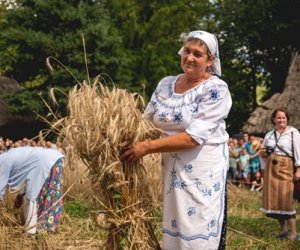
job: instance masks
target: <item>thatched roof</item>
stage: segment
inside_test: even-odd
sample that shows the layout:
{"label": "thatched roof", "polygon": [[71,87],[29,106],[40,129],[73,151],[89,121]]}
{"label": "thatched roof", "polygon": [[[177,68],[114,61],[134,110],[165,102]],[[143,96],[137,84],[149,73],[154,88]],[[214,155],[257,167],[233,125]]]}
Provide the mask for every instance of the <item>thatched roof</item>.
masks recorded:
{"label": "thatched roof", "polygon": [[290,117],[289,124],[299,129],[300,129],[300,70],[300,54],[296,53],[291,63],[283,92],[274,94],[270,99],[266,101],[258,107],[255,110],[250,116],[242,130],[250,134],[255,134],[260,135],[264,134],[268,131],[273,127],[270,120],[270,117],[273,110],[280,107],[286,109]]}
{"label": "thatched roof", "polygon": [[4,90],[6,91],[10,91],[14,92],[19,91],[24,89],[24,87],[20,86],[17,81],[11,78],[3,76],[0,76],[0,91]]}
{"label": "thatched roof", "polygon": [[[18,117],[12,115],[9,109],[9,107],[7,103],[0,97],[0,126],[6,125],[11,123],[15,121]],[[0,89],[1,93],[3,91],[15,92],[23,90],[24,88],[17,83],[14,79],[2,76],[0,76]]]}

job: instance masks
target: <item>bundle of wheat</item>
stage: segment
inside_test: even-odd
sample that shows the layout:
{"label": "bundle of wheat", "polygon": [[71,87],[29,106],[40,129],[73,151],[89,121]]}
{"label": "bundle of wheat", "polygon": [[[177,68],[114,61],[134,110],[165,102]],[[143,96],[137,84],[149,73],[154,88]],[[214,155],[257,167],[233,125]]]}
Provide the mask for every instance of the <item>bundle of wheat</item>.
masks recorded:
{"label": "bundle of wheat", "polygon": [[97,76],[92,85],[85,82],[77,85],[69,92],[68,101],[68,116],[52,125],[52,130],[60,130],[60,136],[66,138],[70,146],[69,151],[78,155],[88,167],[95,186],[96,196],[105,212],[105,220],[108,237],[102,249],[159,249],[159,244],[155,232],[155,226],[153,222],[153,200],[149,190],[149,185],[146,177],[145,162],[141,160],[131,165],[123,164],[119,159],[120,152],[129,145],[138,141],[159,137],[159,132],[153,125],[142,118],[141,110],[144,106],[143,98],[126,90],[115,88],[110,89],[102,84]]}

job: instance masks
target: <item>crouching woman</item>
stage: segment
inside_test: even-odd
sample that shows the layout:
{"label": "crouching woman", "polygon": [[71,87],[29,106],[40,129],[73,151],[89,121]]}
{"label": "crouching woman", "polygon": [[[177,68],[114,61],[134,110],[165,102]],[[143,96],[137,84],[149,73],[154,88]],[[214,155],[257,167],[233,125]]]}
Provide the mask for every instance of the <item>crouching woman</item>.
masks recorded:
{"label": "crouching woman", "polygon": [[25,231],[29,234],[35,234],[39,232],[56,232],[61,219],[63,210],[62,187],[64,156],[59,150],[39,147],[25,147],[13,148],[0,155],[0,202],[8,186],[11,190],[17,190],[18,194],[15,201],[15,207],[19,209],[22,205],[24,195],[25,203],[23,208],[25,221]]}

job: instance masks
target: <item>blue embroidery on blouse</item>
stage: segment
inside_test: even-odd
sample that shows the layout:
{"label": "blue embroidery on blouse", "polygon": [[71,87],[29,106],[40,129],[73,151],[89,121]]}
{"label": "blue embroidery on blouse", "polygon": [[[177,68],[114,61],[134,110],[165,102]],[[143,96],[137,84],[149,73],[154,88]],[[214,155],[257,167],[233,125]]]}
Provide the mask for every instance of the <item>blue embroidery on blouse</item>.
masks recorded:
{"label": "blue embroidery on blouse", "polygon": [[173,120],[174,122],[179,123],[183,121],[183,117],[181,112],[180,111],[176,111],[174,115]]}
{"label": "blue embroidery on blouse", "polygon": [[191,216],[196,214],[196,207],[191,207],[189,208],[188,209],[188,213],[187,211],[188,216]]}
{"label": "blue embroidery on blouse", "polygon": [[168,96],[171,97],[172,97],[173,91],[173,85],[171,80],[168,85]]}
{"label": "blue embroidery on blouse", "polygon": [[151,103],[153,107],[154,112],[155,114],[158,110],[157,103],[156,101],[151,101]]}
{"label": "blue embroidery on blouse", "polygon": [[219,191],[221,186],[220,182],[218,182],[213,185],[214,189],[214,191]]}
{"label": "blue embroidery on blouse", "polygon": [[214,89],[210,90],[210,99],[214,101],[221,99],[220,98],[220,93],[217,89]]}
{"label": "blue embroidery on blouse", "polygon": [[159,115],[159,121],[164,122],[168,121],[167,120],[168,113],[166,112],[161,112]]}
{"label": "blue embroidery on blouse", "polygon": [[174,218],[171,222],[171,224],[173,228],[177,228],[177,223],[175,219]]}
{"label": "blue embroidery on blouse", "polygon": [[196,113],[198,110],[197,104],[193,103],[189,105],[188,104],[189,110],[191,113]]}
{"label": "blue embroidery on blouse", "polygon": [[202,102],[202,96],[198,95],[197,95],[194,101],[197,105],[198,104],[201,102]]}
{"label": "blue embroidery on blouse", "polygon": [[191,173],[193,168],[192,164],[189,163],[189,164],[184,165],[185,172],[187,173]]}

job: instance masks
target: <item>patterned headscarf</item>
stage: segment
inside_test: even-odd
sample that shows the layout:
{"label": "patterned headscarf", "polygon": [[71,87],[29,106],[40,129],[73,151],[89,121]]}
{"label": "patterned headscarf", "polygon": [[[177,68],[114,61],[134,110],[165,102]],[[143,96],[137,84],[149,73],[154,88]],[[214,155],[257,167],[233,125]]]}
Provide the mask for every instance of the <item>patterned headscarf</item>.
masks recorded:
{"label": "patterned headscarf", "polygon": [[[208,32],[200,30],[196,30],[198,31],[193,31],[189,33],[185,40],[185,41],[189,38],[194,37],[192,38],[197,38],[203,41],[207,46],[209,50],[214,57],[214,61],[210,68],[216,75],[221,76],[221,65],[219,55],[218,41],[216,37],[212,34]],[[178,54],[181,55],[182,55],[183,50],[183,46],[179,51]]]}

